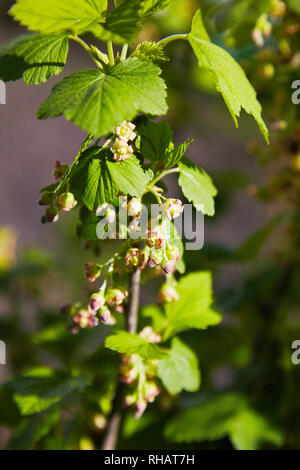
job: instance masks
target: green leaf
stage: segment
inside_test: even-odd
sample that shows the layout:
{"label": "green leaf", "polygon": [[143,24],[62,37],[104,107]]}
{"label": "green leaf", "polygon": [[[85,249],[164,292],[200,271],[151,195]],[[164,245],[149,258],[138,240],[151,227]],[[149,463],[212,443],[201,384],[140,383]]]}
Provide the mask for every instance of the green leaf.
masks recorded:
{"label": "green leaf", "polygon": [[166,305],[165,309],[168,323],[168,328],[165,337],[167,338],[181,331],[192,328],[205,329],[209,326],[218,324],[221,320],[221,316],[212,310],[211,306],[212,302],[212,280],[211,273],[207,272],[196,272],[183,277],[179,282],[177,288],[180,297],[178,301]]}
{"label": "green leaf", "polygon": [[[122,162],[112,162],[112,154],[109,148],[102,148],[94,147],[84,152],[80,158],[77,165],[70,175],[70,189],[74,193],[77,200],[82,202],[92,211],[96,210],[99,206],[105,203],[112,203],[118,192],[131,196],[140,197],[144,193],[146,185],[149,182],[148,173],[143,170],[137,158],[133,155],[128,159]],[[92,226],[96,225],[96,220],[90,217],[89,221]]]}
{"label": "green leaf", "polygon": [[98,239],[96,229],[100,219],[99,218],[94,212],[89,212],[86,214],[84,214],[77,226],[77,235],[78,235],[80,239],[88,241],[94,241]]}
{"label": "green leaf", "polygon": [[240,396],[236,394],[226,393],[208,399],[198,406],[181,412],[173,419],[168,423],[165,429],[165,434],[168,439],[180,443],[200,442],[206,440],[210,441],[220,439],[224,437],[228,434],[228,423],[232,417],[234,417],[243,402]]}
{"label": "green leaf", "polygon": [[71,31],[78,34],[91,30],[98,23],[105,20],[104,13],[107,9],[107,0],[48,0],[45,2],[38,0],[18,0],[9,12],[12,17],[30,30],[45,33],[53,33],[65,31]]}
{"label": "green leaf", "polygon": [[173,133],[170,127],[166,121],[161,121],[158,125],[148,120],[147,124],[143,125],[140,130],[141,140],[141,144],[140,151],[145,157],[151,161],[156,162],[157,166],[160,170],[164,169],[168,169],[176,165],[182,158],[193,139],[189,139],[181,145],[175,146],[173,142]]}
{"label": "green leaf", "polygon": [[193,351],[177,338],[172,339],[172,345],[168,357],[160,361],[158,365],[158,376],[171,395],[177,394],[183,390],[194,392],[200,387],[200,375],[197,358]]}
{"label": "green leaf", "polygon": [[156,124],[148,120],[147,124],[142,126],[140,131],[141,139],[141,153],[149,160],[154,162],[158,161],[165,152],[169,149],[173,149],[173,133],[170,127],[166,121],[161,121],[160,123]]}
{"label": "green leaf", "polygon": [[163,359],[167,354],[159,348],[157,344],[150,343],[146,340],[138,335],[129,333],[124,331],[120,331],[106,338],[105,345],[106,348],[116,351],[120,353],[129,355],[134,354],[138,355],[146,360],[150,360]]}
{"label": "green leaf", "polygon": [[145,0],[142,2],[143,6],[141,11],[143,16],[146,17],[146,16],[150,16],[167,7],[168,7],[171,2],[171,0]]}
{"label": "green leaf", "polygon": [[120,192],[126,195],[129,194],[130,196],[141,197],[145,190],[146,185],[148,182],[148,177],[142,168],[138,160],[135,156],[131,156],[130,158],[124,161],[120,162],[107,162],[108,169],[110,173],[111,177],[119,191]]}
{"label": "green leaf", "polygon": [[281,446],[283,442],[282,432],[268,415],[263,414],[252,407],[246,398],[241,395],[229,393],[223,393],[204,400],[200,405],[180,413],[173,420],[169,422],[165,430],[165,436],[175,442],[186,443],[207,441],[214,441],[229,436],[236,450],[255,450],[264,449],[271,444]]}
{"label": "green leaf", "polygon": [[67,77],[53,88],[51,95],[44,102],[37,113],[40,120],[64,114],[66,118],[94,136],[103,136],[111,132],[124,120],[132,120],[138,112],[149,113],[155,115],[165,114],[167,110],[165,84],[159,76],[161,71],[158,67],[150,62],[146,62],[136,58],[129,58],[110,69],[106,75],[100,71],[92,69],[77,72]]}
{"label": "green leaf", "polygon": [[238,450],[264,450],[271,444],[278,446],[283,446],[283,433],[272,421],[269,417],[262,414],[251,408],[245,408],[233,418],[229,424],[229,430],[230,438],[235,449]]}
{"label": "green leaf", "polygon": [[60,417],[60,414],[57,408],[49,408],[49,410],[35,415],[25,420],[19,427],[16,431],[9,443],[7,448],[13,450],[32,450],[33,446],[37,443],[49,433],[58,421]]}
{"label": "green leaf", "polygon": [[238,126],[237,116],[238,118],[242,109],[255,118],[267,142],[269,133],[267,128],[261,116],[262,110],[261,106],[256,97],[256,93],[247,78],[244,71],[229,53],[209,41],[208,35],[205,34],[205,30],[202,19],[201,11],[199,9],[194,18],[191,32],[187,37],[199,61],[199,67],[210,71],[213,75],[217,89],[221,93],[230,112],[237,126]]}
{"label": "green leaf", "polygon": [[[145,17],[150,16],[165,8],[170,4],[171,0],[139,0],[140,8],[140,16]],[[122,4],[127,3],[128,0],[116,0],[116,3],[115,1],[117,7]]]}
{"label": "green leaf", "polygon": [[0,49],[0,78],[5,81],[16,80],[23,77],[25,82],[30,85],[43,83],[53,76],[61,73],[67,61],[68,49],[68,36],[64,34],[41,35],[37,34],[25,34],[7,42]]}
{"label": "green leaf", "polygon": [[106,149],[102,150],[97,147],[85,151],[80,158],[77,165],[70,176],[70,189],[75,195],[76,199],[83,202],[91,211],[95,210],[102,204],[112,202],[117,194],[118,190],[112,179],[110,172],[107,166],[107,159],[110,155],[110,150]]}
{"label": "green leaf", "polygon": [[146,305],[142,310],[142,316],[146,318],[151,318],[152,322],[152,326],[155,331],[159,333],[163,331],[166,327],[167,326],[167,322],[166,317],[161,308],[155,305]]}
{"label": "green leaf", "polygon": [[131,55],[131,57],[137,57],[142,60],[148,60],[156,64],[164,63],[169,60],[165,53],[164,47],[160,44],[155,42],[149,41],[144,41],[139,44],[135,50]]}
{"label": "green leaf", "polygon": [[164,169],[168,169],[173,167],[174,166],[179,163],[179,162],[184,156],[189,146],[194,140],[193,138],[187,140],[183,143],[177,146],[175,146],[173,150],[170,149],[163,157],[163,159]]}
{"label": "green leaf", "polygon": [[52,405],[61,401],[64,397],[73,392],[79,391],[85,388],[88,383],[88,377],[77,377],[69,378],[59,373],[55,373],[49,369],[44,368],[31,371],[27,374],[18,378],[12,382],[9,383],[9,387],[14,390],[14,399],[18,406],[22,415],[28,415],[40,412],[47,409]]}
{"label": "green leaf", "polygon": [[99,26],[99,24],[92,28],[92,31],[95,36],[102,40],[111,40],[118,43],[131,43],[135,42],[141,28],[141,15],[140,10],[141,4],[141,0],[127,0],[109,13],[104,24]]}
{"label": "green leaf", "polygon": [[204,170],[200,170],[199,168],[186,158],[179,163],[180,173],[179,180],[179,184],[186,199],[193,204],[196,209],[204,214],[204,215],[213,216],[215,212],[214,198],[217,194],[217,190],[214,185],[211,178]]}

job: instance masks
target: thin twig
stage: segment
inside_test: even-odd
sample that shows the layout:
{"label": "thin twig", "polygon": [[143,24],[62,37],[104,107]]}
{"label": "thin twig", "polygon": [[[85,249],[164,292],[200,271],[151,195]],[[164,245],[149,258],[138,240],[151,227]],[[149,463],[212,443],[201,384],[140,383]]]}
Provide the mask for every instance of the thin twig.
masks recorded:
{"label": "thin twig", "polygon": [[[102,450],[115,450],[117,445],[121,424],[123,412],[123,402],[125,385],[118,380],[115,396],[113,401],[112,408],[102,446]],[[130,303],[126,319],[126,329],[129,333],[136,334],[138,323],[138,314],[140,291],[141,270],[137,269],[131,276],[130,295]]]}
{"label": "thin twig", "polygon": [[127,323],[126,328],[129,333],[134,334],[136,333],[138,324],[138,311],[140,294],[140,290],[141,270],[137,269],[131,276],[131,284],[130,288],[131,292],[131,297],[129,311],[126,319]]}

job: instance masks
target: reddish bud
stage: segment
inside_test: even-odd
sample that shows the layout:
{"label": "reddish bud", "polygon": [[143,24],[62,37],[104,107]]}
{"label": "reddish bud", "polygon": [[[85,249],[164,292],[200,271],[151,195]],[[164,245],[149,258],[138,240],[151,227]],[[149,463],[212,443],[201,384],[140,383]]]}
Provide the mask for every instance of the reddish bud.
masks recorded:
{"label": "reddish bud", "polygon": [[95,263],[88,262],[86,263],[85,264],[85,273],[87,278],[90,283],[95,282],[97,278],[99,278],[101,274],[101,266]]}
{"label": "reddish bud", "polygon": [[99,292],[98,293],[94,293],[90,298],[90,302],[89,304],[92,311],[97,311],[102,307],[103,307],[105,303],[105,299],[103,294]]}

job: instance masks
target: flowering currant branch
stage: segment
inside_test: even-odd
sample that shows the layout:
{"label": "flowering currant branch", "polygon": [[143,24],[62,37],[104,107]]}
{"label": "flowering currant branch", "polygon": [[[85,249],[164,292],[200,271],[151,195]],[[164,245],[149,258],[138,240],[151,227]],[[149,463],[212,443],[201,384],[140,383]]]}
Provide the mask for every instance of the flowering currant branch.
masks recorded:
{"label": "flowering currant branch", "polygon": [[[97,68],[80,70],[66,77],[56,85],[37,113],[39,120],[62,115],[88,133],[71,166],[57,161],[53,173],[55,181],[41,190],[40,205],[45,206],[42,223],[56,222],[63,213],[79,209],[77,234],[90,254],[84,268],[88,284],[82,299],[64,307],[62,311],[67,317],[70,330],[77,335],[92,328],[116,327],[105,341],[105,347],[121,355],[117,386],[110,384],[117,392],[111,402],[103,448],[114,449],[117,443],[123,409],[133,409],[136,420],[142,416],[149,404],[153,403],[161,395],[170,401],[183,390],[196,391],[201,384],[197,356],[177,335],[190,328],[205,329],[220,322],[221,318],[213,307],[211,274],[207,272],[185,273],[184,244],[177,231],[174,221],[183,215],[185,207],[182,201],[169,195],[164,179],[171,174],[178,176],[178,183],[186,200],[206,216],[214,216],[214,201],[217,191],[209,175],[185,157],[193,138],[176,146],[173,141],[173,132],[166,122],[155,119],[168,113],[166,86],[160,65],[168,60],[164,47],[172,41],[183,39],[189,42],[198,60],[200,68],[208,70],[236,122],[242,109],[254,117],[267,141],[268,134],[255,93],[241,68],[225,50],[212,43],[205,29],[200,10],[195,14],[190,33],[172,35],[157,42],[143,41],[128,55],[128,45],[135,44],[144,20],[166,6],[169,1],[115,1],[115,8],[109,8],[106,1],[64,0],[62,9],[56,0],[48,0],[45,5],[35,0],[17,0],[9,14],[36,33],[10,42],[3,48],[1,57],[8,64],[15,58],[17,71],[28,84],[39,84],[62,72],[67,60],[69,40],[73,40],[80,44],[95,63]],[[155,301],[148,309],[139,306],[140,286],[154,278],[161,280],[161,286]],[[107,53],[80,39],[86,32],[107,43]],[[16,70],[6,70],[5,77],[14,81]],[[122,52],[113,53],[122,44]],[[234,84],[240,83],[242,92]],[[138,322],[138,314],[143,321]]]}

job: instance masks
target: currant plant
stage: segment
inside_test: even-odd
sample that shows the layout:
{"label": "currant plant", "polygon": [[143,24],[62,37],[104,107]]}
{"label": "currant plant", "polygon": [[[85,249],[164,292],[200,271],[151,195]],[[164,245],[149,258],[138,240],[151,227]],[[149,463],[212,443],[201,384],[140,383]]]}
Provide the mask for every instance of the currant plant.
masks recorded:
{"label": "currant plant", "polygon": [[[53,173],[55,181],[41,190],[40,204],[46,207],[42,223],[56,222],[63,212],[79,209],[78,236],[96,253],[108,237],[115,239],[113,252],[103,264],[86,261],[85,272],[90,285],[87,298],[63,309],[68,318],[72,333],[77,334],[83,329],[118,324],[118,329],[106,339],[106,347],[121,354],[121,363],[102,449],[112,449],[116,446],[123,407],[134,407],[137,419],[143,414],[148,404],[154,401],[163,386],[171,396],[184,390],[195,391],[200,387],[200,374],[196,355],[177,335],[190,328],[203,329],[221,322],[221,316],[213,310],[211,273],[205,272],[185,273],[183,241],[177,232],[174,222],[184,211],[184,203],[173,197],[167,197],[164,178],[172,174],[178,175],[178,183],[186,200],[205,215],[214,216],[214,201],[217,191],[209,175],[185,156],[192,139],[175,146],[172,131],[166,121],[157,121],[157,117],[166,115],[168,110],[166,84],[162,76],[161,65],[168,60],[167,45],[173,41],[184,40],[189,42],[202,69],[210,72],[212,81],[222,96],[236,124],[242,110],[254,117],[267,142],[268,130],[261,116],[262,109],[243,70],[227,51],[212,43],[204,25],[200,9],[195,15],[190,32],[169,36],[157,42],[137,42],[144,19],[169,6],[169,0],[118,0],[110,3],[106,0],[49,0],[43,4],[38,0],[18,0],[10,11],[11,16],[32,31],[4,44],[0,50],[0,78],[6,81],[22,79],[29,85],[38,85],[61,73],[67,61],[69,41],[80,43],[95,66],[72,73],[54,86],[50,95],[41,105],[37,113],[39,120],[62,115],[88,133],[70,167],[57,160]],[[162,285],[156,304],[142,309],[144,328],[139,327],[139,304],[140,284],[154,277],[162,278]],[[146,218],[146,228],[142,230],[144,209],[154,204],[159,208],[157,213]],[[107,44],[106,52],[81,37],[86,34]]]}

